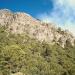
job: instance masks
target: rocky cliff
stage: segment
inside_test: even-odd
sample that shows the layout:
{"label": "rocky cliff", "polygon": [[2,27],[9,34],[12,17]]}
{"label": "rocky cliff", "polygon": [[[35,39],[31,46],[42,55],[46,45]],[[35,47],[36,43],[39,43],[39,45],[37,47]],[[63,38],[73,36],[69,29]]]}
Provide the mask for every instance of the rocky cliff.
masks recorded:
{"label": "rocky cliff", "polygon": [[58,44],[64,48],[67,44],[69,44],[73,46],[75,45],[75,38],[69,31],[65,31],[60,28],[55,27],[55,25],[51,23],[45,23],[36,19],[32,17],[28,14],[23,12],[18,12],[14,13],[7,9],[4,9],[0,10],[0,26],[7,26],[7,31],[12,33],[15,34],[20,34],[24,33],[29,35],[29,36],[37,39],[42,42],[43,41],[47,42],[51,44],[57,43]]}

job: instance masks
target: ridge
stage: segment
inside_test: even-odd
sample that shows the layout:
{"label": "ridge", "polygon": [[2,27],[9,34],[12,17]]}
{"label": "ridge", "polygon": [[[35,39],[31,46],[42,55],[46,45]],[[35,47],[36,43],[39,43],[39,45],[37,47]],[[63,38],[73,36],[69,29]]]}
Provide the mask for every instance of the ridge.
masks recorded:
{"label": "ridge", "polygon": [[58,29],[54,24],[50,23],[45,23],[34,18],[28,14],[23,12],[18,12],[14,13],[11,11],[7,9],[1,9],[0,12],[0,26],[7,26],[7,32],[10,32],[14,34],[20,34],[24,33],[30,36],[31,37],[32,37],[40,41],[40,42],[44,41],[49,43],[52,44],[56,43],[60,45],[60,46],[64,48],[67,44],[68,41],[73,47],[75,44],[75,38],[69,31],[65,31],[58,27]]}

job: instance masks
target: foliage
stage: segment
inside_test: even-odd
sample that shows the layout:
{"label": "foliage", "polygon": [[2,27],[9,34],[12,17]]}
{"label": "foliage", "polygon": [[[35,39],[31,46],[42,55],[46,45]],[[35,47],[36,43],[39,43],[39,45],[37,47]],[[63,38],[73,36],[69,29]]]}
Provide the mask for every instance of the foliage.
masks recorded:
{"label": "foliage", "polygon": [[67,47],[63,49],[63,48],[56,44],[54,45],[47,44],[46,42],[42,42],[42,43],[35,39],[31,38],[27,35],[23,34],[17,34],[17,35],[9,33],[9,36],[8,34],[5,30],[5,28],[4,27],[0,27],[0,75],[11,75],[11,73],[23,72],[24,74],[29,75],[75,75],[75,47]]}

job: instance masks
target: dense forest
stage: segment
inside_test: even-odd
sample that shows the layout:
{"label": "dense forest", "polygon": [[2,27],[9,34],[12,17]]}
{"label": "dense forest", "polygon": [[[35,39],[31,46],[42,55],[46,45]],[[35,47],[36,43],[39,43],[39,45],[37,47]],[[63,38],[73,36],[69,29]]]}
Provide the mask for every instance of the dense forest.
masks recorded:
{"label": "dense forest", "polygon": [[73,47],[68,43],[66,44],[68,45],[64,47],[66,48],[63,48],[57,44],[52,45],[47,43],[48,42],[42,41],[44,42],[41,42],[33,38],[31,38],[26,34],[16,34],[18,35],[9,33],[8,34],[5,27],[0,27],[0,75],[9,75],[19,72],[25,73],[23,74],[28,75],[75,75],[75,47]]}

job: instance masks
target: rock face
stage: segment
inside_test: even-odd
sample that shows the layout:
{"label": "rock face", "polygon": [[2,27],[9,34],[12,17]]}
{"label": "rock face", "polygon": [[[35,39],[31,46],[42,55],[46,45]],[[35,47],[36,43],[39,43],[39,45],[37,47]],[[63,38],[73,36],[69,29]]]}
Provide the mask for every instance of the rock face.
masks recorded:
{"label": "rock face", "polygon": [[68,31],[64,31],[60,28],[55,27],[54,25],[49,23],[49,24],[42,22],[30,16],[29,14],[25,13],[18,12],[14,13],[7,9],[2,9],[4,10],[0,10],[0,25],[3,26],[7,26],[7,31],[15,34],[20,34],[25,33],[29,35],[29,36],[37,39],[42,42],[43,41],[45,41],[51,44],[57,43],[58,44],[64,48],[67,44],[68,41],[73,47],[75,44],[75,39],[73,35]]}

